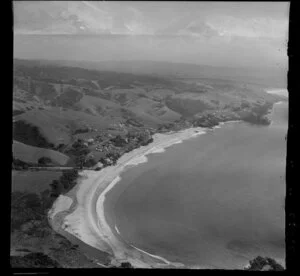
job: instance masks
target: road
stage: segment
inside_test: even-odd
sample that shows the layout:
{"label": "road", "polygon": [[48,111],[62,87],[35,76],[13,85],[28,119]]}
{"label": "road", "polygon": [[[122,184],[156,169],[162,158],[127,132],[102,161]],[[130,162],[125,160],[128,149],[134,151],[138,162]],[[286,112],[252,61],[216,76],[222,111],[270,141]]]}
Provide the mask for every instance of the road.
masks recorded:
{"label": "road", "polygon": [[81,170],[92,170],[91,168],[87,168],[85,167],[81,168],[77,167],[29,167],[28,170],[48,170],[55,171],[70,170],[74,169]]}

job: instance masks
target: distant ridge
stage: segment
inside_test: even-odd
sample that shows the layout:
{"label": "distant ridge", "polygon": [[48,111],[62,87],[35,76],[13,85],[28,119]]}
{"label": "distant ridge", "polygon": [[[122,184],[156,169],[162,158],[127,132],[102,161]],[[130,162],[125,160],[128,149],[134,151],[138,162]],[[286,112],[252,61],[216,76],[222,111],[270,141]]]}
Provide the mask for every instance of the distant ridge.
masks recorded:
{"label": "distant ridge", "polygon": [[267,86],[285,88],[287,81],[287,70],[280,68],[271,68],[267,67],[258,69],[256,68],[246,68],[221,67],[183,63],[179,63],[141,60],[135,61],[98,61],[54,60],[30,60],[15,58],[13,62],[20,64],[24,63],[28,66],[30,62],[32,66],[45,65],[53,65],[77,67],[93,70],[118,72],[136,74],[144,74],[149,75],[191,78],[215,78],[227,80],[240,81],[247,83],[252,83]]}

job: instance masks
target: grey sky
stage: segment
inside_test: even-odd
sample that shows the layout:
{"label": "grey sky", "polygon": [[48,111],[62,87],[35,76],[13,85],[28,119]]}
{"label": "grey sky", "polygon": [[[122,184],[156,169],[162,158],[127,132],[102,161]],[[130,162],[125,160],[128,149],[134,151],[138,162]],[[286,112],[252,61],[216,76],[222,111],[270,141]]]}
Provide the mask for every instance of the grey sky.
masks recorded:
{"label": "grey sky", "polygon": [[212,65],[231,66],[274,66],[287,67],[288,12],[289,6],[288,2],[155,2],[148,1],[134,2],[129,2],[59,1],[23,1],[14,3],[14,49],[15,57],[28,58],[94,60],[158,60]]}

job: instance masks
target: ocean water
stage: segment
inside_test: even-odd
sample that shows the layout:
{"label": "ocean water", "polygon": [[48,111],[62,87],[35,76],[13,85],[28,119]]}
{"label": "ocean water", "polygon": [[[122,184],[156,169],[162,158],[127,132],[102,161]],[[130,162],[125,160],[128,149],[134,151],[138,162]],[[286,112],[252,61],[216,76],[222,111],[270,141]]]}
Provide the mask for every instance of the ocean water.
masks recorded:
{"label": "ocean water", "polygon": [[284,265],[285,251],[285,212],[284,208],[285,192],[285,171],[287,119],[288,109],[287,103],[275,104],[272,117],[274,122],[269,126],[255,126],[241,122],[225,124],[207,133],[167,148],[164,152],[159,152],[148,155],[148,162],[133,167],[121,174],[122,179],[107,195],[105,206],[108,222],[123,241],[151,254],[158,255],[170,261],[181,262],[188,266],[198,266],[229,269],[242,268],[251,259],[259,255],[272,257]]}

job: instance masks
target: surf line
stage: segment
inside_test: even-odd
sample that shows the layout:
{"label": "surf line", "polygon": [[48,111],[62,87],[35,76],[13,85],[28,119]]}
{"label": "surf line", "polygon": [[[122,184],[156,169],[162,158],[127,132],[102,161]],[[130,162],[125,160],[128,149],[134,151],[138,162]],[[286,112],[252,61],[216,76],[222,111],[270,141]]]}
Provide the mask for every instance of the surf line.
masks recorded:
{"label": "surf line", "polygon": [[164,262],[169,265],[170,264],[171,264],[169,261],[162,257],[152,254],[149,253],[130,244],[130,246],[143,253],[148,255],[152,257],[160,260]]}
{"label": "surf line", "polygon": [[152,254],[149,253],[132,245],[133,244],[130,244],[122,237],[118,228],[116,224],[115,226],[115,229],[117,233],[118,233],[120,237],[126,244],[135,249],[139,251],[152,257],[160,260],[164,262],[169,265],[170,264],[172,264],[169,261],[162,257]]}
{"label": "surf line", "polygon": [[117,225],[115,225],[115,229],[118,234],[120,235],[119,229],[118,229]]}

